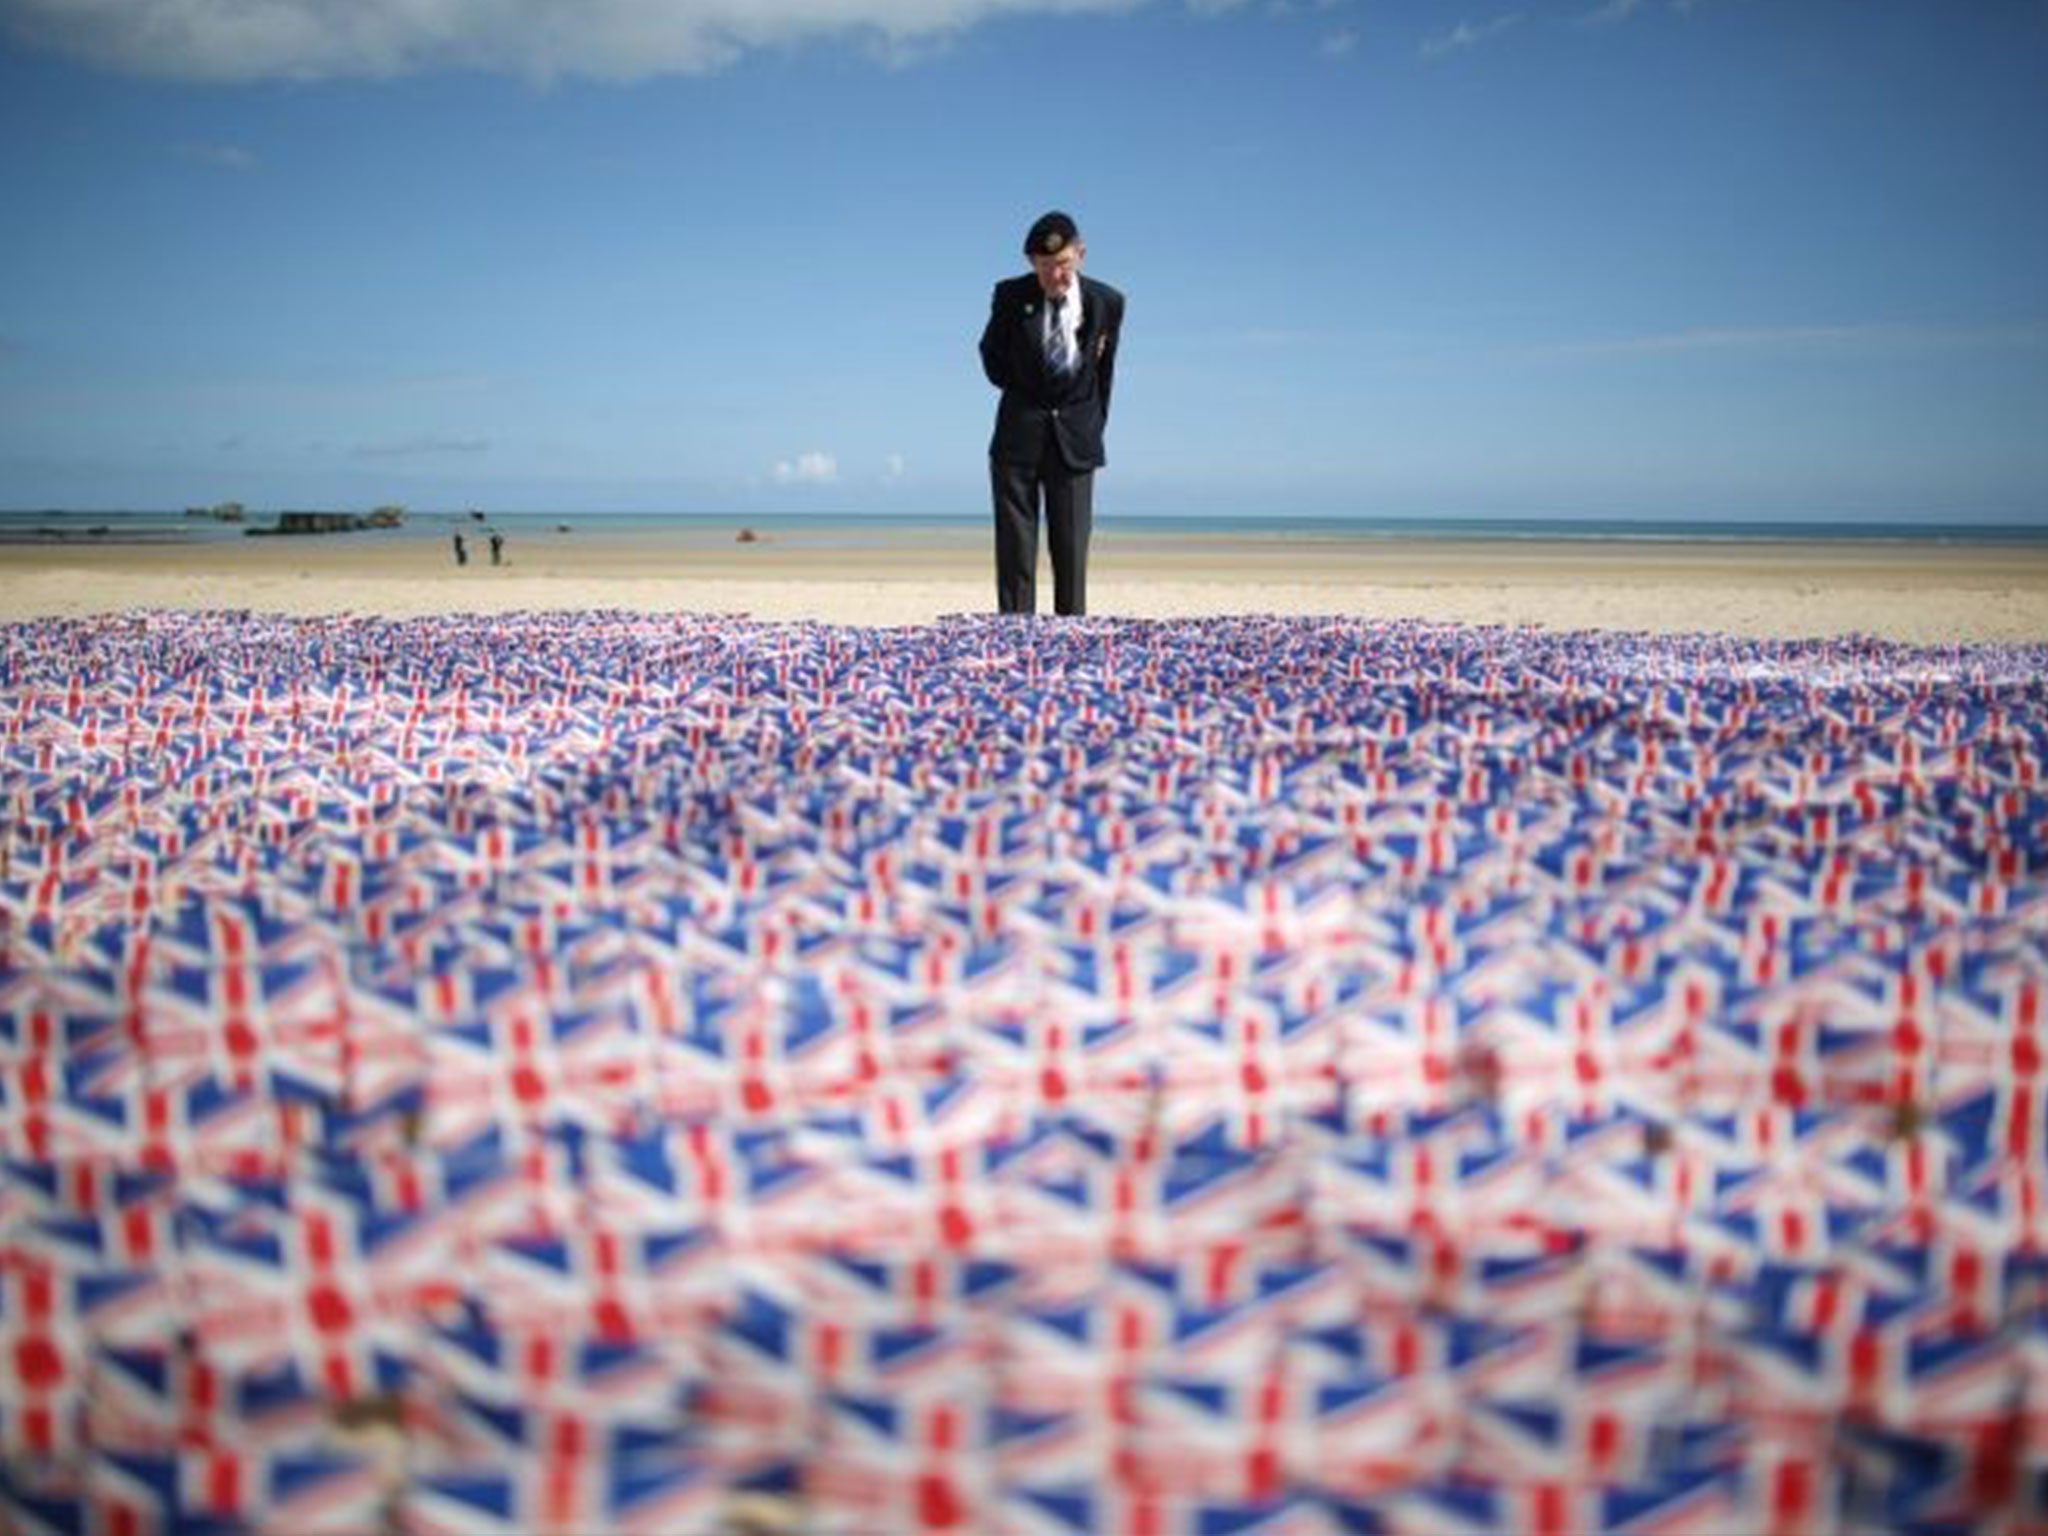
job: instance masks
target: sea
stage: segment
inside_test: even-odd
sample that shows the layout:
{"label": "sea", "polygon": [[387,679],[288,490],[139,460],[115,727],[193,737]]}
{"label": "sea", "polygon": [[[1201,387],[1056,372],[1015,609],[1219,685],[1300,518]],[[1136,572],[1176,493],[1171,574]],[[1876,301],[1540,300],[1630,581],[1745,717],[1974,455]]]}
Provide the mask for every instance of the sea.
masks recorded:
{"label": "sea", "polygon": [[[1924,520],[1857,521],[1528,516],[1307,515],[1259,512],[1188,515],[1129,513],[1116,516],[1116,527],[1135,534],[1276,542],[1344,540],[1590,542],[1607,544],[1788,543],[2048,547],[2048,521],[1983,523]],[[334,536],[379,543],[501,532],[509,542],[539,534],[674,538],[680,543],[730,543],[743,528],[785,543],[821,548],[862,546],[915,534],[946,542],[987,536],[987,513],[856,513],[485,511],[410,511],[398,528],[365,529]],[[0,544],[88,545],[101,542],[182,545],[236,541],[275,530],[277,513],[251,510],[240,523],[174,511],[0,510]],[[1111,520],[1098,518],[1098,532]]]}

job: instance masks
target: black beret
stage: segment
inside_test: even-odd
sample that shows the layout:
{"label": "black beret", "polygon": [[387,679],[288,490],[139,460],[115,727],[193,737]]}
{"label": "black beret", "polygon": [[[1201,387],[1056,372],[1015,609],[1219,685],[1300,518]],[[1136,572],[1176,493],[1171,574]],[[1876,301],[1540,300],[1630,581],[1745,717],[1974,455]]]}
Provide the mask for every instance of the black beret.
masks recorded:
{"label": "black beret", "polygon": [[1024,250],[1027,256],[1055,256],[1078,239],[1079,233],[1074,220],[1065,212],[1051,211],[1044,214],[1033,223],[1025,239]]}

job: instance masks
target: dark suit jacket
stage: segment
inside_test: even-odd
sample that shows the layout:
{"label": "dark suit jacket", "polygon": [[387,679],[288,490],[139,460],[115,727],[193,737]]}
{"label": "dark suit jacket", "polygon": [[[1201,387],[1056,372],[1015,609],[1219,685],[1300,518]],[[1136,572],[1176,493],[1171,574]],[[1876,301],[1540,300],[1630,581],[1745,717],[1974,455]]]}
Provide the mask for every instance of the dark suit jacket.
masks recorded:
{"label": "dark suit jacket", "polygon": [[1057,378],[1045,361],[1042,338],[1044,296],[1035,276],[1028,274],[995,284],[989,318],[979,344],[987,379],[1002,391],[989,453],[996,461],[1035,469],[1041,461],[1049,432],[1068,468],[1079,473],[1105,464],[1104,432],[1109,410],[1116,354],[1125,301],[1119,290],[1083,275],[1081,279],[1080,366],[1070,379]]}

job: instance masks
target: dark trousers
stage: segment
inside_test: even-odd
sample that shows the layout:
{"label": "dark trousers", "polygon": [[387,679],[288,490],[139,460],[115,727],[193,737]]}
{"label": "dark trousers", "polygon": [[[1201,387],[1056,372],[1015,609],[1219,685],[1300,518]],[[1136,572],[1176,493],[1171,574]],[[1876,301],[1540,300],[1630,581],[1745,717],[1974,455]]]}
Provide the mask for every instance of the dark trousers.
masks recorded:
{"label": "dark trousers", "polygon": [[1042,500],[1054,578],[1056,614],[1078,616],[1086,613],[1086,565],[1092,522],[1092,471],[1070,471],[1051,441],[1036,469],[991,460],[998,612],[1030,614],[1034,612],[1039,508]]}

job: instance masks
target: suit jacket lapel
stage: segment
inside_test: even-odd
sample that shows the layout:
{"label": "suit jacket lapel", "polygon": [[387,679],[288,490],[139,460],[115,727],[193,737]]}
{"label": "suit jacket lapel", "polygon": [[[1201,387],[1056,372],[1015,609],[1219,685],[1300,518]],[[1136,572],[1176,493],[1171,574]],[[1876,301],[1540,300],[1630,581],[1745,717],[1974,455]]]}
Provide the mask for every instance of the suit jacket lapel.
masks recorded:
{"label": "suit jacket lapel", "polygon": [[[1041,377],[1050,388],[1067,382],[1054,376],[1046,354],[1044,333],[1046,300],[1034,281],[1018,310],[1018,322],[1022,329],[1024,343]],[[1101,319],[1101,306],[1095,292],[1084,278],[1077,284],[1081,307],[1076,343],[1077,353],[1076,378],[1094,366],[1092,338]]]}
{"label": "suit jacket lapel", "polygon": [[1045,355],[1043,339],[1044,316],[1042,310],[1045,299],[1032,279],[1030,287],[1025,289],[1018,312],[1018,320],[1023,346],[1042,380],[1050,381],[1050,367]]}

